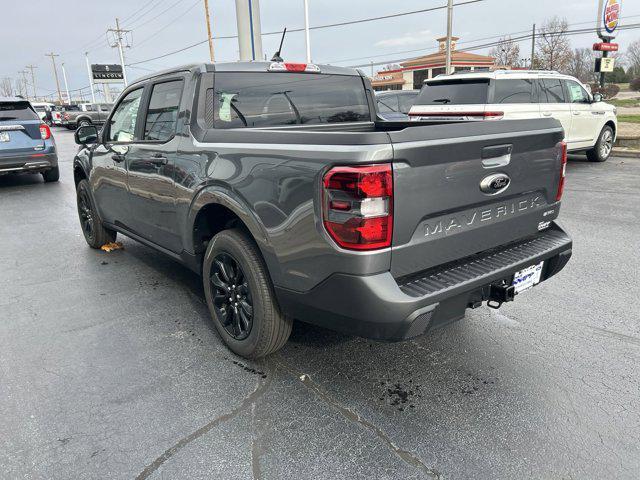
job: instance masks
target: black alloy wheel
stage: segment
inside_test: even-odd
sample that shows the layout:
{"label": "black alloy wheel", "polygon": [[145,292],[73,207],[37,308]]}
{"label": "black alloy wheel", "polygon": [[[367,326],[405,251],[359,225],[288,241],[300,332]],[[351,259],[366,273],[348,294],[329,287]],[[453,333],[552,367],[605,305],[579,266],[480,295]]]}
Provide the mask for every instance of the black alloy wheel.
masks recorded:
{"label": "black alloy wheel", "polygon": [[248,337],[253,326],[253,303],[248,281],[239,263],[231,254],[224,252],[218,254],[214,259],[211,271],[210,280],[214,309],[217,319],[229,335],[236,340],[243,340]]}
{"label": "black alloy wheel", "polygon": [[78,193],[78,210],[80,218],[81,227],[86,237],[92,239],[94,235],[95,222],[91,204],[87,190],[81,189]]}

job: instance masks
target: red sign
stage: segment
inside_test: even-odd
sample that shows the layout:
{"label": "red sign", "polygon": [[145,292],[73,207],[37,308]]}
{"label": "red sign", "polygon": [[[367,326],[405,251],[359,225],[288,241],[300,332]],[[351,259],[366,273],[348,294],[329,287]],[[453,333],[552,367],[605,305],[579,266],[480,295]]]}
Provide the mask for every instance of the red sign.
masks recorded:
{"label": "red sign", "polygon": [[619,44],[615,43],[611,43],[601,42],[599,43],[594,43],[593,46],[593,50],[596,51],[618,51]]}

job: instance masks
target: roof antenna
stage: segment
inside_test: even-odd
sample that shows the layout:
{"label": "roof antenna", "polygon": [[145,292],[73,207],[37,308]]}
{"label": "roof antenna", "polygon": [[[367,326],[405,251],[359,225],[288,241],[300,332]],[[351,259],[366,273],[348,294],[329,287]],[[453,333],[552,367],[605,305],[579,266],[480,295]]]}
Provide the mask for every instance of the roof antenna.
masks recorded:
{"label": "roof antenna", "polygon": [[286,33],[287,30],[285,26],[282,36],[280,44],[278,49],[273,56],[271,60],[273,62],[283,62],[283,60],[281,56],[281,52],[283,43]]}

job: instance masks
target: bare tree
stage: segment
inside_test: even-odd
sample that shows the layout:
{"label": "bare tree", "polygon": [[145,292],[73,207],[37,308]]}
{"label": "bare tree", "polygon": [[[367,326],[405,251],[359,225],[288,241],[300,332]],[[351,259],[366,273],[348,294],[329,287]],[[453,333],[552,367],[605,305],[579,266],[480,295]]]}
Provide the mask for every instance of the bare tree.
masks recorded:
{"label": "bare tree", "polygon": [[594,72],[594,54],[592,50],[588,48],[576,48],[572,53],[566,71],[563,72],[575,77],[586,83],[597,80],[597,76]]}
{"label": "bare tree", "polygon": [[569,39],[566,34],[568,27],[568,23],[566,19],[555,16],[544,23],[539,32],[536,39],[536,51],[535,62],[538,68],[549,70],[567,71],[572,55]]}
{"label": "bare tree", "polygon": [[10,78],[2,78],[0,81],[0,96],[10,97],[14,95],[14,91],[12,82]]}
{"label": "bare tree", "polygon": [[640,40],[636,40],[628,46],[625,55],[628,65],[629,69],[627,70],[635,77],[640,76]]}
{"label": "bare tree", "polygon": [[502,66],[513,67],[519,65],[520,50],[519,45],[512,40],[511,37],[507,36],[500,39],[497,45],[489,51],[489,56],[494,57],[496,66]]}

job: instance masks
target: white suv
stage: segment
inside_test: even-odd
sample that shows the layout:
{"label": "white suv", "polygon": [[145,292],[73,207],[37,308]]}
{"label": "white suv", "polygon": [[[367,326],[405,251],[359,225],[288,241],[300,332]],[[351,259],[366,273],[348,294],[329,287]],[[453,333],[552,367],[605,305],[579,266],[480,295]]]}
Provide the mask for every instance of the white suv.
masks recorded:
{"label": "white suv", "polygon": [[591,95],[588,88],[575,78],[550,71],[535,71],[499,70],[494,72],[462,73],[438,76],[425,82],[409,113],[411,120],[437,120],[441,121],[519,119],[552,117],[560,121],[565,131],[565,138],[569,152],[585,151],[590,161],[605,161],[610,155],[617,130],[616,107],[603,102],[599,94]]}

